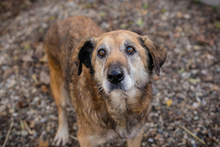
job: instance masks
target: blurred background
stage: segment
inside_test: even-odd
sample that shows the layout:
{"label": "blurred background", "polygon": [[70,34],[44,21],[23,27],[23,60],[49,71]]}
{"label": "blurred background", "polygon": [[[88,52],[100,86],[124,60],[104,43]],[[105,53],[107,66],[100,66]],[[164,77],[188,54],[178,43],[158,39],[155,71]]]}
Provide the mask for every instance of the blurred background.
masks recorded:
{"label": "blurred background", "polygon": [[[215,147],[220,146],[220,17],[219,0],[211,0],[217,3],[210,3],[213,5],[207,5],[198,0],[105,0],[1,0],[0,3],[0,147],[5,141],[6,146],[16,146],[20,147],[31,146],[47,146],[51,145],[58,125],[57,116],[57,109],[50,92],[49,83],[49,70],[47,60],[43,47],[43,42],[45,34],[49,27],[57,21],[75,15],[84,15],[93,19],[103,30],[108,31],[123,29],[130,30],[142,35],[148,35],[153,41],[166,47],[169,51],[167,60],[162,68],[161,77],[153,76],[153,107],[148,119],[148,121],[142,142],[142,147],[149,146],[160,146],[164,147],[177,146],[188,147],[213,146]],[[69,122],[70,140],[68,146],[79,146],[77,139],[76,141],[77,132],[76,117],[71,108],[68,108]],[[106,143],[104,146],[127,146],[124,141]]]}

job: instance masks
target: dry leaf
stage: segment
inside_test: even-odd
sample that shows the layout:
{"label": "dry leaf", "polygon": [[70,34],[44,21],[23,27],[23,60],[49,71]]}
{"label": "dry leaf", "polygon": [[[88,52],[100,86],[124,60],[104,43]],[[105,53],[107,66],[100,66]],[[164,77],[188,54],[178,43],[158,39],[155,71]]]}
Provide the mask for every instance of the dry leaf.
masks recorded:
{"label": "dry leaf", "polygon": [[38,83],[38,81],[36,77],[36,74],[32,74],[32,76],[31,76],[35,83]]}
{"label": "dry leaf", "polygon": [[48,74],[44,71],[41,71],[40,74],[40,82],[48,85],[50,82],[50,78]]}
{"label": "dry leaf", "polygon": [[170,99],[166,101],[168,108],[172,103],[172,99]]}
{"label": "dry leaf", "polygon": [[155,75],[154,77],[153,75],[153,80],[156,81],[160,79],[160,77]]}
{"label": "dry leaf", "polygon": [[34,120],[30,122],[30,128],[34,128],[35,126],[35,121]]}
{"label": "dry leaf", "polygon": [[213,85],[212,88],[212,90],[217,91],[219,90],[219,87],[217,85]]}
{"label": "dry leaf", "polygon": [[40,43],[36,45],[36,49],[35,54],[40,54],[44,53],[43,43]]}
{"label": "dry leaf", "polygon": [[48,89],[46,85],[42,85],[41,87],[41,91],[44,92],[48,92]]}
{"label": "dry leaf", "polygon": [[49,145],[47,141],[45,141],[41,140],[38,146],[39,147],[48,147]]}
{"label": "dry leaf", "polygon": [[48,62],[48,59],[46,53],[40,60],[40,62],[46,62],[44,63]]}
{"label": "dry leaf", "polygon": [[6,69],[3,75],[4,80],[6,80],[6,78],[10,76],[14,71],[14,69],[13,68],[10,68]]}
{"label": "dry leaf", "polygon": [[24,55],[21,57],[22,61],[27,62],[33,62],[32,56],[30,55]]}

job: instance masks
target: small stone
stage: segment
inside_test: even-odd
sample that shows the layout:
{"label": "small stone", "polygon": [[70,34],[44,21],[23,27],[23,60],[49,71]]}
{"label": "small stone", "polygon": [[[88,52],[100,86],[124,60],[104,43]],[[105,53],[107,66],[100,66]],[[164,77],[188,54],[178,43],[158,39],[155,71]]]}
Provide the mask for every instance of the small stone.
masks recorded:
{"label": "small stone", "polygon": [[142,146],[146,146],[146,143],[144,142],[141,143]]}
{"label": "small stone", "polygon": [[42,85],[41,87],[41,91],[44,92],[48,92],[49,89],[48,89],[46,85]]}
{"label": "small stone", "polygon": [[25,137],[26,135],[27,137],[28,133],[26,130],[22,130],[21,133],[21,135]]}
{"label": "small stone", "polygon": [[192,47],[189,43],[186,47],[187,52],[188,51],[191,51]]}
{"label": "small stone", "polygon": [[47,126],[46,130],[48,131],[46,132],[50,132],[51,128],[50,126]]}
{"label": "small stone", "polygon": [[16,85],[17,82],[14,80],[10,80],[10,82],[7,86],[8,88],[12,88],[15,84]]}
{"label": "small stone", "polygon": [[153,138],[149,138],[148,141],[148,142],[153,143],[154,142]]}
{"label": "small stone", "polygon": [[157,132],[161,134],[163,133],[163,129],[158,129]]}
{"label": "small stone", "polygon": [[182,18],[182,13],[178,11],[176,15],[177,15],[178,18]]}
{"label": "small stone", "polygon": [[213,80],[213,76],[212,76],[208,74],[204,76],[202,76],[202,80],[208,82],[212,82]]}
{"label": "small stone", "polygon": [[195,141],[193,140],[191,140],[191,144],[195,144]]}
{"label": "small stone", "polygon": [[194,102],[193,105],[194,108],[196,108],[200,105],[196,102]]}
{"label": "small stone", "polygon": [[97,11],[96,11],[93,9],[89,9],[87,16],[93,18],[95,18],[97,15],[98,14]]}
{"label": "small stone", "polygon": [[13,116],[16,117],[18,116],[18,113],[13,113]]}
{"label": "small stone", "polygon": [[31,92],[33,94],[37,91],[36,87],[35,89],[34,87]]}
{"label": "small stone", "polygon": [[38,97],[34,97],[34,101],[36,102],[40,101],[40,98]]}
{"label": "small stone", "polygon": [[217,85],[213,85],[212,88],[212,90],[217,91],[219,90],[219,87]]}
{"label": "small stone", "polygon": [[153,75],[153,80],[156,81],[160,79],[160,77],[156,75],[154,77]]}
{"label": "small stone", "polygon": [[35,126],[35,121],[34,120],[30,122],[30,128],[34,128]]}
{"label": "small stone", "polygon": [[159,140],[161,138],[161,134],[157,133],[159,134],[155,134],[157,135],[153,138],[156,140]]}
{"label": "small stone", "polygon": [[185,81],[182,85],[183,89],[188,90],[189,88],[189,82]]}
{"label": "small stone", "polygon": [[0,112],[1,112],[5,111],[6,107],[7,106],[3,105],[1,106],[0,107]]}
{"label": "small stone", "polygon": [[192,118],[195,120],[198,120],[199,118],[200,117],[196,116]]}
{"label": "small stone", "polygon": [[196,45],[194,45],[193,48],[193,50],[200,50],[202,48],[200,46]]}
{"label": "small stone", "polygon": [[190,15],[189,14],[185,14],[184,17],[186,19],[190,19]]}
{"label": "small stone", "polygon": [[41,120],[41,124],[42,123],[46,122],[47,118],[42,118]]}
{"label": "small stone", "polygon": [[41,71],[39,76],[40,78],[40,82],[46,84],[47,86],[50,82],[50,78],[48,74],[49,73],[44,72],[46,71]]}
{"label": "small stone", "polygon": [[103,22],[101,25],[101,28],[104,29],[104,30],[109,28],[110,26],[107,22]]}
{"label": "small stone", "polygon": [[185,95],[181,93],[177,93],[177,95],[176,96],[181,99],[185,99],[187,97]]}
{"label": "small stone", "polygon": [[204,107],[207,103],[205,100],[202,100],[201,102]]}

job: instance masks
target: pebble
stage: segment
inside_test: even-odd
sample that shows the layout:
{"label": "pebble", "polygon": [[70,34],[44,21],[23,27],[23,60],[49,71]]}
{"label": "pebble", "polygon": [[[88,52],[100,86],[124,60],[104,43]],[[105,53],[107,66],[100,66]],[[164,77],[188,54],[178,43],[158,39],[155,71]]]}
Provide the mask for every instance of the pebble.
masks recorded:
{"label": "pebble", "polygon": [[201,101],[202,105],[204,105],[204,106],[208,103],[204,100]]}
{"label": "pebble", "polygon": [[27,137],[28,133],[26,130],[22,130],[21,133],[21,135],[25,137],[26,135]]}
{"label": "pebble", "polygon": [[5,111],[6,107],[5,105],[1,105],[0,108],[0,112],[1,112]]}
{"label": "pebble", "polygon": [[149,138],[148,141],[148,142],[153,143],[154,141],[154,139],[153,138]]}
{"label": "pebble", "polygon": [[190,15],[189,14],[185,14],[184,17],[186,19],[190,19]]}
{"label": "pebble", "polygon": [[199,118],[200,117],[196,116],[192,118],[195,120],[198,120]]}
{"label": "pebble", "polygon": [[141,144],[142,146],[146,146],[146,142],[142,142]]}
{"label": "pebble", "polygon": [[196,45],[194,45],[193,48],[193,50],[200,50],[202,48],[200,46]]}
{"label": "pebble", "polygon": [[13,113],[12,115],[15,117],[19,116],[18,115],[18,113]]}
{"label": "pebble", "polygon": [[158,129],[157,132],[161,134],[162,134],[163,130],[164,129]]}
{"label": "pebble", "polygon": [[195,102],[193,104],[194,109],[195,108],[199,107],[199,103]]}
{"label": "pebble", "polygon": [[103,22],[101,25],[101,28],[105,30],[109,28],[109,24],[107,22]]}
{"label": "pebble", "polygon": [[47,118],[43,118],[39,121],[41,121],[41,123],[43,123],[47,121]]}

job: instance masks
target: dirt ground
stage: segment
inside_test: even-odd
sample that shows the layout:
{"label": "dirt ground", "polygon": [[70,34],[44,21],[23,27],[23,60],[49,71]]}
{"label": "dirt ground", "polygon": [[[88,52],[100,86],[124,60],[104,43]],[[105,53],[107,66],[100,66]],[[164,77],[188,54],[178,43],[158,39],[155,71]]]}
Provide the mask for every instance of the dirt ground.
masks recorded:
{"label": "dirt ground", "polygon": [[[211,146],[216,147],[220,146],[220,13],[218,8],[201,4],[198,1],[182,0],[111,0],[18,0],[2,0],[0,3],[0,146],[2,146],[6,138],[8,131],[10,131],[6,146],[29,147],[41,145],[42,146],[52,146],[58,123],[57,120],[57,108],[51,95],[49,86],[48,65],[43,48],[43,40],[46,32],[51,25],[58,20],[79,14],[87,16],[91,18],[101,27],[106,31],[125,29],[133,31],[143,35],[148,35],[153,41],[166,47],[169,51],[167,60],[163,67],[160,78],[155,75],[153,85],[153,107],[150,114],[141,146],[160,146],[167,147],[174,146],[189,147]],[[77,135],[76,117],[71,108],[69,108],[69,131],[71,135],[70,140],[67,146],[79,146],[78,140],[74,139]],[[103,146],[126,146],[125,141],[111,141]],[[192,137],[191,133],[199,138]],[[12,123],[13,127],[9,129]]]}

